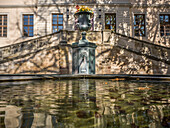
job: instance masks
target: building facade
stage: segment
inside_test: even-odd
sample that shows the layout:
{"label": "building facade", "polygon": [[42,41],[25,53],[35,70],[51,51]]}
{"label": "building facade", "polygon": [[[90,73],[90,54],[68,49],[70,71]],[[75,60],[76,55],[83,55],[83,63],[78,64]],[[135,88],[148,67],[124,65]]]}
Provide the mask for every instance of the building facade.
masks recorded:
{"label": "building facade", "polygon": [[14,1],[6,0],[0,2],[0,74],[72,74],[73,65],[72,56],[73,51],[72,47],[72,43],[78,42],[81,38],[81,33],[76,27],[76,21],[74,14],[76,11],[76,5],[84,5],[93,9],[94,15],[92,20],[91,18],[92,26],[91,30],[87,32],[87,40],[96,44],[97,46],[95,53],[95,74],[162,74],[170,74],[170,4],[169,0],[91,0],[16,0]]}
{"label": "building facade", "polygon": [[169,47],[170,45],[170,4],[169,0],[18,0],[12,1],[10,0],[0,1],[0,37],[1,41],[0,46],[1,47],[20,42],[41,36],[43,36],[63,29],[65,30],[76,31],[74,14],[76,10],[75,5],[84,5],[89,7],[93,9],[94,13],[93,24],[91,31],[97,31],[112,30],[118,33],[143,40],[153,43]]}

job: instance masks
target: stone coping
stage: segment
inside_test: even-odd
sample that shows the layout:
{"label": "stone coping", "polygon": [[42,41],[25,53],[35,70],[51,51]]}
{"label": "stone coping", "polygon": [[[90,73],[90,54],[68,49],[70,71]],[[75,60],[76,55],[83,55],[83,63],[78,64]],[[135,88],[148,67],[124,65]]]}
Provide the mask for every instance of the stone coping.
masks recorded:
{"label": "stone coping", "polygon": [[[114,2],[116,3],[89,3],[83,4],[83,3],[79,5],[94,6],[110,6],[110,7],[114,6],[123,7],[138,8],[147,8],[151,7],[158,8],[166,7],[169,8],[169,4],[168,3],[162,4],[144,4],[146,3],[141,4],[137,3],[139,4],[136,4],[128,2],[120,3],[122,2],[116,2],[118,3]],[[67,2],[67,3],[42,3],[35,4],[23,5],[0,5],[0,8],[33,8],[48,7],[54,7],[58,6],[56,7],[61,6],[61,7],[64,6],[75,6],[75,3],[71,3]]]}
{"label": "stone coping", "polygon": [[118,35],[119,35],[123,37],[128,37],[126,38],[132,39],[136,41],[138,41],[144,43],[148,45],[156,46],[162,48],[166,48],[164,49],[170,50],[170,47],[163,46],[156,44],[153,43],[153,42],[141,40],[133,37],[124,35],[116,32],[117,33],[114,32],[110,32],[115,34]]}
{"label": "stone coping", "polygon": [[[90,32],[110,32],[112,35],[112,33],[123,37],[127,37],[127,38],[142,42],[143,43],[150,45],[155,46],[162,48],[164,48],[168,50],[170,50],[170,47],[163,46],[156,44],[153,43],[153,42],[141,40],[133,37],[124,35],[116,32],[114,32],[110,30],[105,29],[101,31],[87,31]],[[36,40],[44,38],[50,36],[54,36],[52,35],[58,34],[64,32],[68,32],[66,33],[72,32],[73,33],[77,31],[76,29],[75,31],[69,30],[60,30],[60,31],[53,33],[38,37],[37,37],[30,39],[20,42],[13,44],[8,45],[1,47],[0,48],[1,49],[5,48],[10,47],[24,43],[25,43]],[[107,45],[106,43],[105,45]]]}
{"label": "stone coping", "polygon": [[61,32],[63,32],[63,30],[59,30],[61,31],[56,32],[46,35],[38,37],[36,37],[36,36],[31,39],[30,39],[23,41],[17,43],[11,44],[1,47],[0,48],[1,49],[5,48],[10,47],[24,43],[25,43],[33,41],[40,39],[45,38],[49,36],[52,36]]}
{"label": "stone coping", "polygon": [[170,82],[170,75],[138,75],[120,74],[104,74],[86,75],[67,75],[49,74],[0,74],[0,82],[20,81],[38,80],[46,80],[51,79],[56,80],[60,80],[79,79],[111,79],[116,81],[131,80],[139,81],[143,81],[143,80],[147,82],[148,81],[163,81]]}
{"label": "stone coping", "polygon": [[72,45],[73,48],[84,47],[92,47],[96,48],[98,46],[94,43],[90,42],[86,42],[82,44],[78,42],[74,43]]}

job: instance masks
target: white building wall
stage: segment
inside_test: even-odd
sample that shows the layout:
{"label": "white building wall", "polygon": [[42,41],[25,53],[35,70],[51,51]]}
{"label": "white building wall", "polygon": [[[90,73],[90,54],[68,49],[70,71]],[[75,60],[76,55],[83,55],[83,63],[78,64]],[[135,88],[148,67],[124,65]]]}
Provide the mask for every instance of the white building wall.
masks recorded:
{"label": "white building wall", "polygon": [[1,47],[4,46],[19,42],[20,42],[26,39],[30,39],[33,37],[28,37],[26,38],[22,36],[22,14],[34,14],[34,33],[36,36],[36,14],[35,16],[34,12],[32,8],[0,8],[0,15],[3,14],[7,14],[8,18],[7,27],[7,37],[0,37],[0,45]]}
{"label": "white building wall", "polygon": [[[13,1],[10,0],[0,1],[0,14],[8,14],[8,37],[0,37],[0,47],[8,45],[30,39],[35,38],[43,35],[52,33],[52,13],[63,13],[64,23],[64,29],[70,30],[74,30],[75,23],[74,14],[76,10],[75,6],[79,3],[83,3],[83,0],[17,0]],[[135,13],[141,13],[146,15],[146,37],[134,37],[140,39],[149,41],[163,45],[169,46],[170,42],[170,37],[160,37],[159,20],[159,14],[170,14],[170,8],[167,6],[170,4],[169,0],[108,0],[110,1],[102,0],[96,0],[96,4],[94,0],[90,0],[85,4],[78,4],[81,5],[86,5],[94,10],[94,31],[103,30],[105,29],[105,13],[116,13],[116,32],[130,36],[134,36],[133,23],[133,18]],[[34,37],[22,37],[22,14],[30,14],[34,14]],[[67,15],[70,15],[68,20]],[[66,10],[69,9],[69,12]],[[101,18],[98,16],[101,15]]]}

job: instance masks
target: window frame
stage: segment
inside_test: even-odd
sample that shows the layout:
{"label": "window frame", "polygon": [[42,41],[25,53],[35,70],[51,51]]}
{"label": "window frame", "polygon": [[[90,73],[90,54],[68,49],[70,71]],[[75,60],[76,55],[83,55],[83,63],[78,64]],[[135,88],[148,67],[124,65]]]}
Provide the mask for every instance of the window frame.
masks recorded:
{"label": "window frame", "polygon": [[[166,32],[168,30],[169,30],[169,33],[170,33],[170,13],[166,13],[164,14],[159,14],[159,30],[160,28],[159,32],[161,37],[170,37],[170,34],[168,36]],[[164,35],[161,35],[161,17],[161,16],[165,17],[163,19],[164,22],[166,14],[168,16],[169,24],[167,23],[168,24],[164,24],[162,25],[163,27]],[[169,29],[168,28],[167,30],[167,26],[169,26]]]}
{"label": "window frame", "polygon": [[[105,13],[105,18],[104,18],[104,22],[105,24],[104,24],[104,28],[108,30],[112,30],[112,29],[108,29],[106,28],[106,15],[114,15],[115,16],[115,29],[114,30],[115,33],[117,31],[117,16],[116,13]],[[111,26],[112,24],[110,24]],[[111,22],[110,22],[111,23]]]}
{"label": "window frame", "polygon": [[[51,19],[52,25],[51,23],[52,28],[51,26],[52,33],[58,32],[59,30],[58,31],[58,26],[62,26],[63,28],[61,29],[64,29],[64,17],[63,13],[52,13],[52,18]],[[63,20],[62,18],[63,21],[62,24],[58,24],[59,20],[58,22],[59,15],[62,15],[63,16]],[[57,15],[57,24],[53,24],[53,15]],[[53,31],[53,26],[57,26],[57,31]]]}
{"label": "window frame", "polygon": [[[139,37],[146,37],[147,33],[146,35],[146,14],[141,13],[137,13],[133,15],[133,28],[134,36]],[[142,27],[144,27],[144,35],[140,35],[140,32],[139,35],[136,35],[135,30],[135,26],[136,26],[138,25],[135,25],[135,16],[137,16],[138,15],[142,15],[143,17],[144,25],[140,25],[142,26],[139,28],[140,29]],[[137,30],[139,31],[141,30]],[[138,26],[139,27],[139,24]]]}
{"label": "window frame", "polygon": [[[0,25],[0,26],[2,29],[0,36],[0,38],[7,38],[8,36],[8,26],[9,28],[8,21],[8,14],[4,14],[0,13],[0,16],[2,16],[2,25]],[[4,36],[4,27],[6,27],[6,36]],[[6,15],[6,25],[4,25],[4,18]]]}
{"label": "window frame", "polygon": [[[34,37],[34,14],[30,13],[26,13],[28,14],[22,14],[22,36],[25,37]],[[30,25],[29,23],[29,19],[31,18],[28,18],[28,25],[24,25],[24,16],[30,16],[28,17],[32,16],[33,16],[33,25]],[[33,35],[31,36],[29,36],[29,31],[29,27],[33,27]],[[28,27],[27,31],[28,29],[28,36],[24,35],[24,28],[25,26]]]}

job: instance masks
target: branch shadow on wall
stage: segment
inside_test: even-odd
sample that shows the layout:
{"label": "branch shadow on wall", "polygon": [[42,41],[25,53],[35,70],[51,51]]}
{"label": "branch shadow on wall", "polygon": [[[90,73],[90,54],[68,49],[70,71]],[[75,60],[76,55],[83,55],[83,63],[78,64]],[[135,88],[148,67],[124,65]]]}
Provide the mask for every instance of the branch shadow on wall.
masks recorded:
{"label": "branch shadow on wall", "polygon": [[[144,53],[143,48],[147,46],[143,41],[138,40],[138,43],[135,39],[124,36],[124,41],[121,36],[115,40],[111,40],[112,38],[110,37],[108,40],[109,43],[115,43],[114,46],[109,46],[106,44],[104,44],[105,49],[102,50],[96,57],[97,61],[101,62],[97,65],[99,69],[101,69],[100,73],[119,74],[169,74],[170,72],[170,63],[168,57],[169,59],[169,54],[170,52],[168,48],[166,49],[166,48],[163,50],[163,48],[159,46],[150,47],[154,49],[149,49],[153,52],[158,47],[159,49],[159,54],[160,56],[155,57],[152,52],[146,53]],[[167,49],[167,53],[162,55],[163,51]],[[135,50],[131,48],[134,44],[136,48]],[[111,34],[110,36],[114,36],[116,37],[117,36]],[[141,44],[138,47],[137,44]],[[164,59],[159,59],[162,58]]]}
{"label": "branch shadow on wall", "polygon": [[67,47],[62,47],[59,42],[59,38],[55,39],[57,35],[62,35],[60,34],[62,33],[58,32],[46,36],[24,42],[23,42],[6,47],[3,48],[1,52],[2,58],[0,62],[1,67],[0,70],[1,73],[16,74],[22,73],[29,74],[36,73],[45,74],[49,73],[58,74],[69,74],[68,49]]}
{"label": "branch shadow on wall", "polygon": [[[99,74],[107,73],[111,74],[115,73],[124,74],[153,74],[168,74],[170,73],[170,69],[169,62],[162,60],[158,58],[153,55],[148,54],[144,54],[140,51],[137,52],[133,50],[129,49],[130,45],[128,42],[133,39],[126,38],[126,42],[127,42],[125,47],[122,47],[121,44],[122,40],[120,39],[116,41],[111,40],[112,36],[109,37],[111,38],[106,41],[108,42],[102,42],[105,43],[102,47],[104,47],[100,49],[104,49],[96,56],[97,61],[99,61],[99,62],[96,66],[100,69]],[[150,40],[147,39],[148,43],[151,39],[154,44],[160,43],[158,44],[163,45],[169,43],[164,40],[162,40],[158,36],[159,27],[158,22],[149,22],[148,25],[147,31],[149,32],[146,34],[152,37],[149,37]],[[149,13],[147,9],[148,8],[141,9],[140,12],[143,13],[148,12],[147,16],[146,23],[150,20],[152,19],[158,21],[159,19],[158,13],[159,11],[166,12],[166,7],[163,7],[163,8],[155,10],[155,8],[151,8],[151,10]],[[126,16],[124,14],[121,23],[120,21],[118,25],[120,28],[116,31],[119,33],[126,35],[127,30],[129,30],[128,26],[125,20]],[[169,61],[170,52],[167,52],[170,50],[166,50],[168,51],[165,53],[161,52],[160,54],[165,54],[163,55],[159,55],[162,56],[164,60],[166,57]],[[150,1],[150,0],[146,2],[149,5],[151,5],[159,1]],[[107,45],[110,43],[118,43],[111,47]],[[134,6],[138,6],[138,2],[137,2],[132,5]],[[146,3],[143,1],[141,1],[141,5]],[[105,8],[106,12],[109,12],[109,9]],[[133,27],[133,20],[130,21],[131,23]],[[150,51],[148,52],[151,52],[154,48],[153,49],[149,49]],[[164,0],[164,4],[168,3]],[[124,10],[123,14],[127,13]],[[157,40],[161,40],[158,43]],[[145,39],[141,38],[143,39],[141,40],[147,40]],[[131,15],[130,12],[129,15]],[[143,45],[141,48],[142,49]]]}
{"label": "branch shadow on wall", "polygon": [[[33,36],[37,36],[41,38],[36,39],[30,40],[16,44],[6,47],[4,50],[2,49],[1,53],[3,57],[4,57],[2,61],[0,62],[2,66],[0,70],[2,72],[15,74],[18,73],[50,73],[65,74],[69,74],[69,65],[68,52],[68,48],[64,47],[59,44],[59,39],[53,40],[51,43],[50,41],[53,37],[53,36],[57,34],[50,34],[51,36],[48,35],[48,26],[47,24],[49,19],[44,14],[49,12],[51,16],[51,11],[49,11],[50,6],[46,6],[48,5],[48,1],[46,0],[47,1],[43,1],[42,5],[46,5],[45,6],[37,6],[38,4],[37,2],[36,5],[32,7],[30,7],[30,9],[35,15],[37,19],[38,17],[38,22],[36,22],[35,27],[39,22],[43,22],[44,26],[45,25],[43,28],[43,33],[42,30],[38,30],[36,34]],[[52,2],[55,6],[59,13],[61,12],[58,5],[57,5],[57,1],[53,0]],[[22,36],[22,31],[19,24],[19,19],[16,24],[19,31]],[[11,55],[7,56],[3,55],[3,51],[5,50],[11,53]],[[28,37],[25,37],[21,36],[21,37],[15,40],[14,42],[18,42],[22,39],[26,39]],[[58,42],[58,44],[54,46],[49,46],[54,42]],[[43,35],[47,36],[42,38]],[[60,33],[60,37],[62,36]],[[60,59],[63,58],[65,59]]]}

